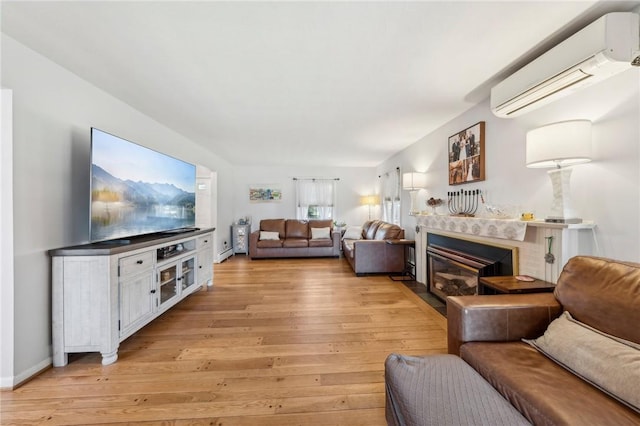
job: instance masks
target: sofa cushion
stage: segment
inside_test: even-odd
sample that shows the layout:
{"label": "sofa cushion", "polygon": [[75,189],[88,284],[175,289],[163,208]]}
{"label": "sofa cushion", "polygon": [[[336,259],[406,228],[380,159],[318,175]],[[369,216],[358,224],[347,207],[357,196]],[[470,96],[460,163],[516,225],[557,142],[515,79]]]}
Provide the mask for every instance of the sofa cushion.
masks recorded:
{"label": "sofa cushion", "polygon": [[402,238],[403,233],[401,228],[397,225],[388,223],[383,223],[378,226],[375,235],[373,239],[380,240],[387,240],[398,239]]}
{"label": "sofa cushion", "polygon": [[362,239],[363,229],[361,226],[351,226],[347,227],[345,232],[342,238],[345,239],[351,239],[355,240]]}
{"label": "sofa cushion", "polygon": [[563,306],[576,320],[593,327],[605,333],[633,342],[640,343],[640,309],[640,264],[586,256],[573,257],[564,267],[555,290],[556,297]]}
{"label": "sofa cushion", "polygon": [[363,224],[363,235],[364,239],[373,240],[375,237],[376,232],[379,226],[384,222],[378,220],[374,220],[372,221],[368,221]]}
{"label": "sofa cushion", "polygon": [[628,407],[620,403],[543,355],[534,348],[522,342],[472,342],[463,344],[460,349],[460,356],[482,375],[530,421],[537,425],[601,425],[631,425],[640,423],[640,415]]}
{"label": "sofa cushion", "polygon": [[640,394],[638,386],[640,382],[640,345],[610,336],[573,319],[569,313],[565,311],[562,315],[551,323],[543,335],[536,340],[524,340],[558,363],[632,408],[640,412]]}
{"label": "sofa cushion", "polygon": [[386,403],[385,412],[388,425],[419,425],[423,426],[456,425],[482,425],[503,426],[529,425],[530,423],[472,368],[458,357],[451,355],[443,355],[415,356],[392,354],[385,360],[385,375]]}
{"label": "sofa cushion", "polygon": [[311,234],[311,239],[315,240],[320,239],[330,239],[331,237],[330,232],[330,228],[328,227],[318,228],[312,227],[310,228]]}
{"label": "sofa cushion", "polygon": [[283,240],[261,240],[257,241],[256,246],[259,248],[281,248],[283,244]]}
{"label": "sofa cushion", "polygon": [[265,219],[260,221],[260,231],[270,231],[279,233],[280,238],[284,238],[285,234],[285,219]]}
{"label": "sofa cushion", "polygon": [[343,253],[345,257],[352,259],[353,259],[354,255],[354,242],[358,240],[346,239],[344,239],[342,242]]}
{"label": "sofa cushion", "polygon": [[300,248],[307,247],[309,246],[308,241],[308,239],[304,238],[286,238],[283,243],[283,247],[290,248]]}
{"label": "sofa cushion", "polygon": [[302,238],[306,239],[309,238],[309,227],[307,221],[290,219],[286,221],[286,227],[285,237],[286,239],[295,238]]}
{"label": "sofa cushion", "polygon": [[310,239],[312,240],[308,240],[308,243],[309,247],[332,247],[333,245],[333,240],[331,239]]}
{"label": "sofa cushion", "polygon": [[330,228],[330,233],[333,228],[333,221],[330,219],[311,219],[313,220],[309,220],[308,225],[309,223],[309,228],[323,228],[327,227]]}

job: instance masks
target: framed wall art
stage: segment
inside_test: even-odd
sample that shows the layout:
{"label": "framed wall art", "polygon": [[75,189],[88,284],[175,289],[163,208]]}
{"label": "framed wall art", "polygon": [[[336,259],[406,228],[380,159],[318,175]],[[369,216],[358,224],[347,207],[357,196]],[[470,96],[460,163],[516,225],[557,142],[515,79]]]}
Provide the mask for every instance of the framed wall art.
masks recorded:
{"label": "framed wall art", "polygon": [[448,138],[448,159],[449,185],[455,185],[485,180],[485,164],[484,160],[485,150],[485,122],[482,121],[456,133]]}
{"label": "framed wall art", "polygon": [[249,202],[278,202],[282,200],[282,193],[281,188],[277,185],[250,185],[249,190]]}

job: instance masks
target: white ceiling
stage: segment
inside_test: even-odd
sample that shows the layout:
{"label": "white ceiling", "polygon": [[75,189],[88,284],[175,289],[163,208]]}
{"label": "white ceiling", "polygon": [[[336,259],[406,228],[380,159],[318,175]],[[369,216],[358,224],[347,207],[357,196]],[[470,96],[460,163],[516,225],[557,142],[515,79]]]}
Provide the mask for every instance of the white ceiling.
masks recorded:
{"label": "white ceiling", "polygon": [[54,1],[2,1],[2,31],[144,113],[234,164],[287,165],[375,166],[489,96],[490,87],[508,73],[607,11],[632,9],[639,2],[526,1],[330,2]]}

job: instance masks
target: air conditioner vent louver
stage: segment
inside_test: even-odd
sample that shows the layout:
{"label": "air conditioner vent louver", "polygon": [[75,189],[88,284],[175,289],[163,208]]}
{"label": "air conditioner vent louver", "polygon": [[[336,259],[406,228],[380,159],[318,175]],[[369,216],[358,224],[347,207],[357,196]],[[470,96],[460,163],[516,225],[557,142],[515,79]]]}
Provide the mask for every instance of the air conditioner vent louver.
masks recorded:
{"label": "air conditioner vent louver", "polygon": [[507,102],[500,105],[495,108],[496,112],[506,111],[506,114],[510,116],[517,113],[523,109],[531,105],[570,87],[592,76],[592,74],[588,74],[579,69],[565,72],[541,83]]}
{"label": "air conditioner vent louver", "polygon": [[513,117],[543,105],[578,89],[602,80],[634,66],[640,66],[640,19],[637,14],[629,12],[607,14],[545,53],[491,89],[491,108],[496,117]]}

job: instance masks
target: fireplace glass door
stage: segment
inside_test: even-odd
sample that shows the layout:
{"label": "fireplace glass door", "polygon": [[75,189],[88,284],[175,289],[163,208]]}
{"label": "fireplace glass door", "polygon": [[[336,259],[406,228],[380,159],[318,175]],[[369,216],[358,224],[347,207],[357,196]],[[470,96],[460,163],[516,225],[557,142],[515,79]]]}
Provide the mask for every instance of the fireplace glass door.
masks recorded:
{"label": "fireplace glass door", "polygon": [[475,256],[455,250],[448,249],[434,245],[430,245],[427,250],[429,277],[429,291],[436,296],[444,301],[449,296],[472,295],[477,294],[479,276],[494,275],[495,271],[494,269],[495,263],[491,260]]}

